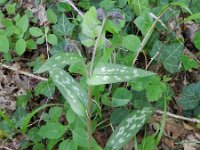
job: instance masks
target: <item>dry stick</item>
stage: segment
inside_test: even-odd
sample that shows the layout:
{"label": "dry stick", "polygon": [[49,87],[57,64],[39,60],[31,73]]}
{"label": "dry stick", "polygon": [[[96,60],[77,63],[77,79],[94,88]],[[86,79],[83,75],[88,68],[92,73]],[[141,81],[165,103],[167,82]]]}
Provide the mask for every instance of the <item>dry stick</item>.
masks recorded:
{"label": "dry stick", "polygon": [[[199,120],[195,118],[189,118],[178,115],[173,114],[169,112],[166,112],[166,115],[170,117],[183,120],[195,123],[200,123],[200,120]],[[159,110],[154,111],[158,114],[162,114],[163,116],[164,112],[160,110]]]}
{"label": "dry stick", "polygon": [[62,0],[65,2],[69,4],[79,15],[83,17],[83,13],[77,8],[71,0]]}
{"label": "dry stick", "polygon": [[166,13],[172,8],[170,7],[174,7],[172,6],[174,5],[170,6],[161,13],[155,20],[148,31],[147,32],[145,36],[140,45],[140,46],[137,51],[136,54],[135,58],[133,60],[132,65],[133,67],[135,63],[139,54],[142,50],[146,44],[149,39],[154,28],[157,23],[165,13]]}
{"label": "dry stick", "polygon": [[19,68],[14,67],[1,63],[0,62],[0,67],[6,68],[6,69],[14,71],[20,73],[18,74],[22,74],[26,76],[27,76],[40,80],[44,81],[48,81],[48,79],[46,78],[41,77],[28,72],[23,71],[18,69]]}

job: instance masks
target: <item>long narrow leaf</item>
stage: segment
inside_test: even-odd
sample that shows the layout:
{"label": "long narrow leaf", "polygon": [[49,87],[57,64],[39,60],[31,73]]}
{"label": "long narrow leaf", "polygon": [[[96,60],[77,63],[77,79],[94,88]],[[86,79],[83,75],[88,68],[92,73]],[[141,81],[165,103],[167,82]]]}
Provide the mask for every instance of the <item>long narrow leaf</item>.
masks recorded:
{"label": "long narrow leaf", "polygon": [[50,71],[50,75],[53,81],[61,93],[65,98],[70,105],[74,112],[78,114],[78,116],[82,116],[82,117],[86,116],[87,100],[87,95],[86,91],[85,91],[80,87],[79,83],[76,82],[67,72],[60,68],[57,68]]}
{"label": "long narrow leaf", "polygon": [[42,65],[39,69],[34,72],[37,73],[41,73],[47,71],[49,71],[55,68],[63,68],[67,65],[78,62],[79,62],[83,59],[77,54],[64,52],[60,52],[56,54],[46,61],[44,65]]}
{"label": "long narrow leaf", "polygon": [[47,108],[46,107],[52,106],[55,104],[47,104],[42,106],[41,106],[33,111],[34,112],[29,113],[26,117],[23,124],[22,123],[21,129],[22,133],[26,133],[28,125],[32,117],[37,113],[43,109]]}
{"label": "long narrow leaf", "polygon": [[146,107],[141,110],[138,110],[132,113],[126,118],[124,119],[113,133],[110,138],[107,144],[105,149],[108,150],[112,149],[113,150],[118,150],[122,148],[125,144],[129,142],[131,138],[133,138],[142,127],[146,121],[150,116],[152,113],[152,109],[148,107]]}
{"label": "long narrow leaf", "polygon": [[123,65],[115,64],[100,64],[95,68],[92,76],[88,80],[88,84],[91,85],[112,84],[110,83],[124,82],[132,80],[136,78],[146,77],[149,76],[154,75],[154,73],[140,69],[136,68],[128,67]]}

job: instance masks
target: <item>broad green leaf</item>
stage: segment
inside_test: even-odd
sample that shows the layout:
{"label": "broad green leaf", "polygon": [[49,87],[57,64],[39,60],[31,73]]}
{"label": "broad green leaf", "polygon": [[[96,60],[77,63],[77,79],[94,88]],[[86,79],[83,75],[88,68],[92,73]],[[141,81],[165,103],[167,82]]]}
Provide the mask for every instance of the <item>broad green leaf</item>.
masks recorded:
{"label": "broad green leaf", "polygon": [[33,150],[43,150],[45,146],[41,143],[38,143],[34,144],[34,145],[32,149]]}
{"label": "broad green leaf", "polygon": [[20,39],[18,40],[17,41],[15,46],[15,50],[16,54],[18,54],[20,56],[25,52],[26,48],[26,41],[24,39]]}
{"label": "broad green leaf", "polygon": [[9,49],[9,42],[6,36],[2,35],[0,35],[0,52],[7,53],[8,53]]}
{"label": "broad green leaf", "polygon": [[49,117],[51,121],[58,122],[60,117],[61,117],[63,109],[62,107],[51,107],[48,114],[49,114]]}
{"label": "broad green leaf", "polygon": [[140,91],[132,90],[133,95],[134,95],[132,99],[133,103],[134,103],[134,107],[139,108],[137,109],[141,109],[145,107],[151,107],[151,105],[149,101],[147,100],[146,93],[145,91]]}
{"label": "broad green leaf", "polygon": [[64,52],[59,52],[57,53],[45,62],[45,64],[41,66],[38,70],[35,71],[35,73],[40,73],[45,72],[51,70],[55,68],[63,68],[67,65],[68,65],[82,61],[82,58],[77,54],[70,53]]}
{"label": "broad green leaf", "polygon": [[[88,145],[88,133],[82,128],[77,127],[76,129],[72,130],[73,138],[74,143],[75,143],[80,146],[82,147],[86,147],[87,149]],[[91,143],[92,147],[96,145],[96,143],[94,139],[92,137]]]}
{"label": "broad green leaf", "polygon": [[130,141],[131,138],[137,134],[139,130],[143,127],[144,124],[151,115],[152,113],[152,109],[148,107],[146,107],[141,110],[138,110],[133,112],[124,119],[115,130],[112,134],[107,143],[106,146],[105,150],[111,150],[109,149],[115,150],[119,150]]}
{"label": "broad green leaf", "polygon": [[149,16],[149,12],[145,12],[147,13],[144,13],[136,18],[134,21],[134,22],[139,29],[142,33],[142,35],[146,35],[146,34],[150,28],[152,26],[153,22],[150,18]]}
{"label": "broad green leaf", "polygon": [[97,19],[97,13],[95,7],[91,7],[89,10],[89,11],[86,12],[83,17],[83,21],[81,25],[82,27],[82,33],[88,37],[92,39],[95,39],[93,38],[97,37],[98,33],[99,25],[98,27],[99,21]]}
{"label": "broad green leaf", "polygon": [[142,139],[142,143],[138,145],[138,150],[156,150],[157,145],[156,142],[157,144],[155,137],[155,135],[150,135],[152,136],[146,136]]}
{"label": "broad green leaf", "polygon": [[56,36],[53,34],[49,34],[48,36],[47,34],[47,39],[48,43],[52,44],[53,45],[57,45],[58,40],[57,36]]}
{"label": "broad green leaf", "polygon": [[28,126],[29,123],[32,117],[37,113],[43,109],[50,106],[53,106],[55,104],[47,104],[43,105],[33,111],[27,115],[21,127],[21,129],[22,133],[26,133]]}
{"label": "broad green leaf", "polygon": [[149,8],[149,0],[129,0],[132,2],[130,4],[136,15],[139,16],[140,15]]}
{"label": "broad green leaf", "polygon": [[55,84],[61,93],[67,101],[75,113],[79,116],[85,117],[86,115],[87,99],[87,95],[86,91],[85,91],[80,87],[79,83],[78,83],[66,72],[62,69],[60,68],[57,68],[50,70],[50,75]]}
{"label": "broad green leaf", "polygon": [[112,113],[110,118],[110,122],[115,125],[115,124],[119,124],[123,119],[127,117],[129,113],[127,109],[123,108],[117,108],[119,109],[115,109]]}
{"label": "broad green leaf", "polygon": [[57,24],[53,26],[54,33],[57,35],[63,36],[67,36],[71,35],[75,26],[75,25],[71,23],[65,15],[64,13],[63,13],[58,20]]}
{"label": "broad green leaf", "polygon": [[137,78],[141,78],[149,76],[154,75],[154,73],[140,69],[136,68],[128,67],[123,65],[115,64],[108,64],[110,63],[104,64],[103,63],[98,65],[97,65],[94,70],[92,75],[91,78],[88,79],[88,84],[91,85],[112,84],[110,83],[124,82],[132,80]]}
{"label": "broad green leaf", "polygon": [[41,29],[37,27],[31,27],[29,30],[30,34],[34,37],[39,37],[43,35],[43,33]]}
{"label": "broad green leaf", "polygon": [[190,58],[186,55],[183,55],[181,58],[181,60],[183,64],[185,70],[187,71],[194,68],[198,68],[199,67],[199,63],[195,60]]}
{"label": "broad green leaf", "polygon": [[57,123],[48,123],[40,128],[37,134],[39,134],[41,137],[51,139],[57,139],[59,138],[67,131],[68,127],[60,124],[61,123],[55,122]]}
{"label": "broad green leaf", "polygon": [[69,149],[68,149],[69,141],[67,140],[62,141],[59,145],[59,146],[58,150],[71,150]]}
{"label": "broad green leaf", "polygon": [[113,107],[117,107],[125,105],[132,99],[132,93],[128,90],[125,88],[117,88],[117,89],[114,94],[112,98],[112,105]]}
{"label": "broad green leaf", "polygon": [[27,48],[33,50],[31,49],[36,49],[37,48],[37,44],[36,43],[33,39],[30,39],[26,41],[26,44]]}
{"label": "broad green leaf", "polygon": [[25,15],[21,17],[16,23],[17,28],[20,29],[21,32],[23,33],[27,31],[29,24],[29,20],[27,15]]}
{"label": "broad green leaf", "polygon": [[36,127],[31,128],[28,132],[28,136],[30,140],[36,143],[41,141],[42,140],[42,136],[41,138],[38,134],[35,133],[37,133],[39,129]]}
{"label": "broad green leaf", "polygon": [[9,13],[7,14],[15,14],[15,9],[16,3],[10,4],[11,3],[7,3],[5,7],[7,12]]}
{"label": "broad green leaf", "polygon": [[45,41],[45,35],[44,35],[40,37],[36,40],[37,45],[38,44],[43,44]]}
{"label": "broad green leaf", "polygon": [[195,46],[199,51],[200,49],[200,31],[199,31],[195,33],[194,42]]}
{"label": "broad green leaf", "polygon": [[200,101],[200,82],[196,83],[194,83],[186,86],[184,87],[179,99],[177,100],[179,101],[177,101],[180,106],[185,110],[189,110],[193,109],[199,105]]}
{"label": "broad green leaf", "polygon": [[150,53],[151,57],[155,57],[157,54],[157,58],[156,56],[155,60],[160,61],[162,62],[166,70],[170,72],[171,73],[175,73],[179,71],[180,71],[181,64],[181,60],[180,62],[182,56],[183,50],[184,49],[182,44],[181,43],[177,43],[168,45],[166,45],[161,42],[157,40],[154,44],[151,52]]}
{"label": "broad green leaf", "polygon": [[136,52],[139,47],[141,43],[140,39],[136,36],[134,35],[128,35],[122,38],[122,46],[127,49],[131,51]]}
{"label": "broad green leaf", "polygon": [[53,95],[55,90],[55,86],[53,82],[51,81],[53,80],[49,80],[47,81],[43,81],[38,84],[35,88],[35,95],[37,96],[41,94],[42,95],[46,96],[51,99],[52,97],[53,99]]}
{"label": "broad green leaf", "polygon": [[57,16],[53,10],[49,8],[50,9],[47,9],[46,13],[48,21],[55,24],[57,21]]}

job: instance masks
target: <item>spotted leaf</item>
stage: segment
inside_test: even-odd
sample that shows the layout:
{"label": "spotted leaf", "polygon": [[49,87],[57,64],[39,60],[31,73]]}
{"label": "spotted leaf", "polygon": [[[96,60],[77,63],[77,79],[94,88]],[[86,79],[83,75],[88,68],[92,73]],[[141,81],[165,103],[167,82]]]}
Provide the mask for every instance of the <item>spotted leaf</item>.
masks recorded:
{"label": "spotted leaf", "polygon": [[78,83],[66,72],[62,69],[60,68],[56,68],[52,70],[50,70],[50,75],[54,83],[57,87],[63,96],[67,101],[71,107],[74,112],[79,116],[83,116],[82,117],[86,116],[87,99],[87,95],[86,91],[85,91],[80,87],[79,83]]}
{"label": "spotted leaf", "polygon": [[105,149],[108,150],[112,149],[113,150],[118,150],[122,148],[125,144],[129,142],[132,137],[136,135],[138,131],[139,131],[146,121],[151,115],[152,114],[152,110],[150,107],[146,107],[141,110],[134,111],[133,113],[132,113],[122,121],[116,129],[112,134],[111,137],[110,137]]}
{"label": "spotted leaf", "polygon": [[39,69],[34,72],[37,73],[41,73],[47,71],[49,71],[55,68],[63,68],[67,65],[68,65],[79,62],[83,59],[78,55],[73,53],[61,52],[60,52],[56,54],[46,61]]}
{"label": "spotted leaf", "polygon": [[112,84],[110,83],[124,82],[138,78],[150,76],[155,74],[154,73],[140,69],[136,68],[129,67],[121,65],[115,64],[100,64],[94,69],[93,74],[88,80],[88,84],[91,85]]}

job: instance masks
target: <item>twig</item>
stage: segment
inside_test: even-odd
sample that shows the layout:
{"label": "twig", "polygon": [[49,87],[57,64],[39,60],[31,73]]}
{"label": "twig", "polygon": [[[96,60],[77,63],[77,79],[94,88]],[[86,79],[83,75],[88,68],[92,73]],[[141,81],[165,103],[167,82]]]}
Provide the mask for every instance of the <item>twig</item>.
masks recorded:
{"label": "twig", "polygon": [[[189,118],[178,115],[173,114],[169,112],[166,112],[167,116],[174,118],[183,120],[195,123],[200,123],[200,120],[199,120],[195,118]],[[163,116],[164,112],[160,110],[159,110],[154,111],[158,114],[162,114]]]}
{"label": "twig", "polygon": [[13,67],[2,63],[0,63],[0,67],[6,68],[6,69],[14,71],[20,73],[18,74],[22,74],[26,76],[27,76],[40,80],[44,81],[48,81],[48,79],[46,78],[41,77],[28,72],[23,71],[18,69],[18,68]]}
{"label": "twig", "polygon": [[4,146],[0,146],[0,149],[11,150],[13,150],[8,147]]}
{"label": "twig", "polygon": [[69,4],[80,16],[83,16],[83,14],[74,4],[71,0],[62,0],[65,2]]}

